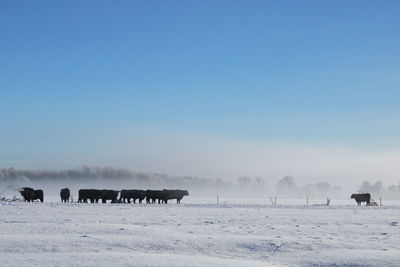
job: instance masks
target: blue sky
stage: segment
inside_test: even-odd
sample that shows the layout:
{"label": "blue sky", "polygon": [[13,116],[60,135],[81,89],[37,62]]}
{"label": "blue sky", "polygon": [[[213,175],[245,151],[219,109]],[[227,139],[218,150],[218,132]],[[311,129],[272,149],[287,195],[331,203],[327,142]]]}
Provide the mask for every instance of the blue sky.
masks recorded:
{"label": "blue sky", "polygon": [[[191,168],[178,171],[181,158],[177,157],[174,169],[162,168],[181,145],[180,140],[202,140],[186,147],[195,154],[200,147],[205,158],[214,152],[212,143],[257,143],[269,146],[310,146],[366,150],[372,155],[388,150],[396,157],[400,144],[398,137],[400,133],[400,45],[400,1],[107,1],[0,1],[0,89],[1,94],[0,117],[0,164],[4,166],[62,168],[85,164],[100,165],[107,163],[140,169],[191,174]],[[193,175],[224,176],[224,171],[207,173],[194,168]],[[164,157],[160,157],[162,146],[169,148]]]}

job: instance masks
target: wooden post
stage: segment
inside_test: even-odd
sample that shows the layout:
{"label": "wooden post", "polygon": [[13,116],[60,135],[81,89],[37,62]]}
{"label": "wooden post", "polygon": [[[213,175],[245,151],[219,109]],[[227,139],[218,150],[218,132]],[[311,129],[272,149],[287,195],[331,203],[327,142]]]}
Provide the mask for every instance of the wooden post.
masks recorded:
{"label": "wooden post", "polygon": [[217,193],[217,205],[219,205],[219,195]]}
{"label": "wooden post", "polygon": [[275,206],[276,204],[276,195],[274,199],[270,196],[269,198],[271,202],[271,204]]}
{"label": "wooden post", "polygon": [[329,206],[330,204],[331,199],[328,197],[327,196],[327,201],[326,205]]}
{"label": "wooden post", "polygon": [[380,196],[380,206],[382,206],[382,198]]}
{"label": "wooden post", "polygon": [[308,206],[309,205],[308,196],[306,196],[306,205]]}

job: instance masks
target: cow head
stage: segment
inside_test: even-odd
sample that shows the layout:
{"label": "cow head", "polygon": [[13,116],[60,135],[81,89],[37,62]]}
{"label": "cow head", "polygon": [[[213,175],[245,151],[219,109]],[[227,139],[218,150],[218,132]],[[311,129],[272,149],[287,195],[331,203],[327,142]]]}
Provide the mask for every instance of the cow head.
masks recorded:
{"label": "cow head", "polygon": [[183,191],[184,195],[187,195],[188,197],[189,194],[187,190],[185,190]]}
{"label": "cow head", "polygon": [[351,197],[351,199],[354,199],[355,198],[355,194],[352,194]]}
{"label": "cow head", "polygon": [[27,188],[26,187],[22,187],[19,191],[19,193],[23,194],[25,192]]}

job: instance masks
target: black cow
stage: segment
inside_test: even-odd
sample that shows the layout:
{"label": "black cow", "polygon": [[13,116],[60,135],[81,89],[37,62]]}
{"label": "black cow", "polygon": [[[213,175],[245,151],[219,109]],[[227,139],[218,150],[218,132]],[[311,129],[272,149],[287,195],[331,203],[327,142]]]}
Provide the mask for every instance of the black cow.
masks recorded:
{"label": "black cow", "polygon": [[369,193],[364,193],[362,194],[352,194],[351,197],[353,200],[354,198],[357,203],[359,207],[360,206],[362,202],[366,202],[367,206],[368,205],[370,204],[371,196]]}
{"label": "black cow", "polygon": [[102,190],[101,191],[101,195],[102,203],[106,203],[107,200],[111,200],[111,203],[117,203],[118,201],[118,197],[119,191],[104,189]]}
{"label": "black cow", "polygon": [[98,203],[99,199],[103,198],[102,197],[102,190],[94,189],[80,189],[78,192],[78,202],[80,203],[85,202],[83,203],[87,203],[89,198],[91,203]]}
{"label": "black cow", "polygon": [[178,204],[179,204],[181,200],[184,196],[189,195],[188,191],[186,190],[170,190],[164,189],[163,191],[167,192],[168,194],[168,199],[176,199]]}
{"label": "black cow", "polygon": [[146,203],[148,204],[155,203],[155,198],[153,192],[155,190],[146,190]]}
{"label": "black cow", "polygon": [[70,190],[68,188],[64,188],[62,189],[61,189],[60,193],[61,201],[64,202],[69,202],[70,194]]}
{"label": "black cow", "polygon": [[23,187],[25,188],[20,188],[22,189],[18,192],[23,196],[25,202],[29,202],[33,201],[35,195],[34,190],[34,189],[27,187]]}
{"label": "black cow", "polygon": [[167,204],[168,200],[168,192],[160,190],[146,190],[146,203],[150,204],[151,203],[156,203],[156,199],[158,202],[158,204],[163,203]]}
{"label": "black cow", "polygon": [[35,190],[31,188],[27,187],[24,187],[19,191],[22,196],[24,197],[24,201],[31,202],[34,200],[41,200],[39,201],[43,202],[43,190]]}
{"label": "black cow", "polygon": [[120,194],[120,197],[119,202],[127,203],[131,203],[131,199],[133,199],[133,203],[136,203],[136,200],[138,200],[140,204],[145,199],[146,195],[146,191],[142,190],[137,190],[131,189],[133,190],[122,190]]}

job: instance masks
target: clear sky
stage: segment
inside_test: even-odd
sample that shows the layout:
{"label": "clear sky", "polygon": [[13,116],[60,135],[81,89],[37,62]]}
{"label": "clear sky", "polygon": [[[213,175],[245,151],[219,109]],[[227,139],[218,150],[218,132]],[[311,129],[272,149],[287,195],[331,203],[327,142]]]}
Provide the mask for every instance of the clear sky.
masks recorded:
{"label": "clear sky", "polygon": [[294,176],[322,178],[332,176],[367,177],[394,181],[400,177],[400,141],[400,1],[99,1],[0,1],[0,166],[12,166],[24,168],[66,168],[84,165],[111,165],[149,171],[228,178],[247,174],[277,176],[289,173]]}

